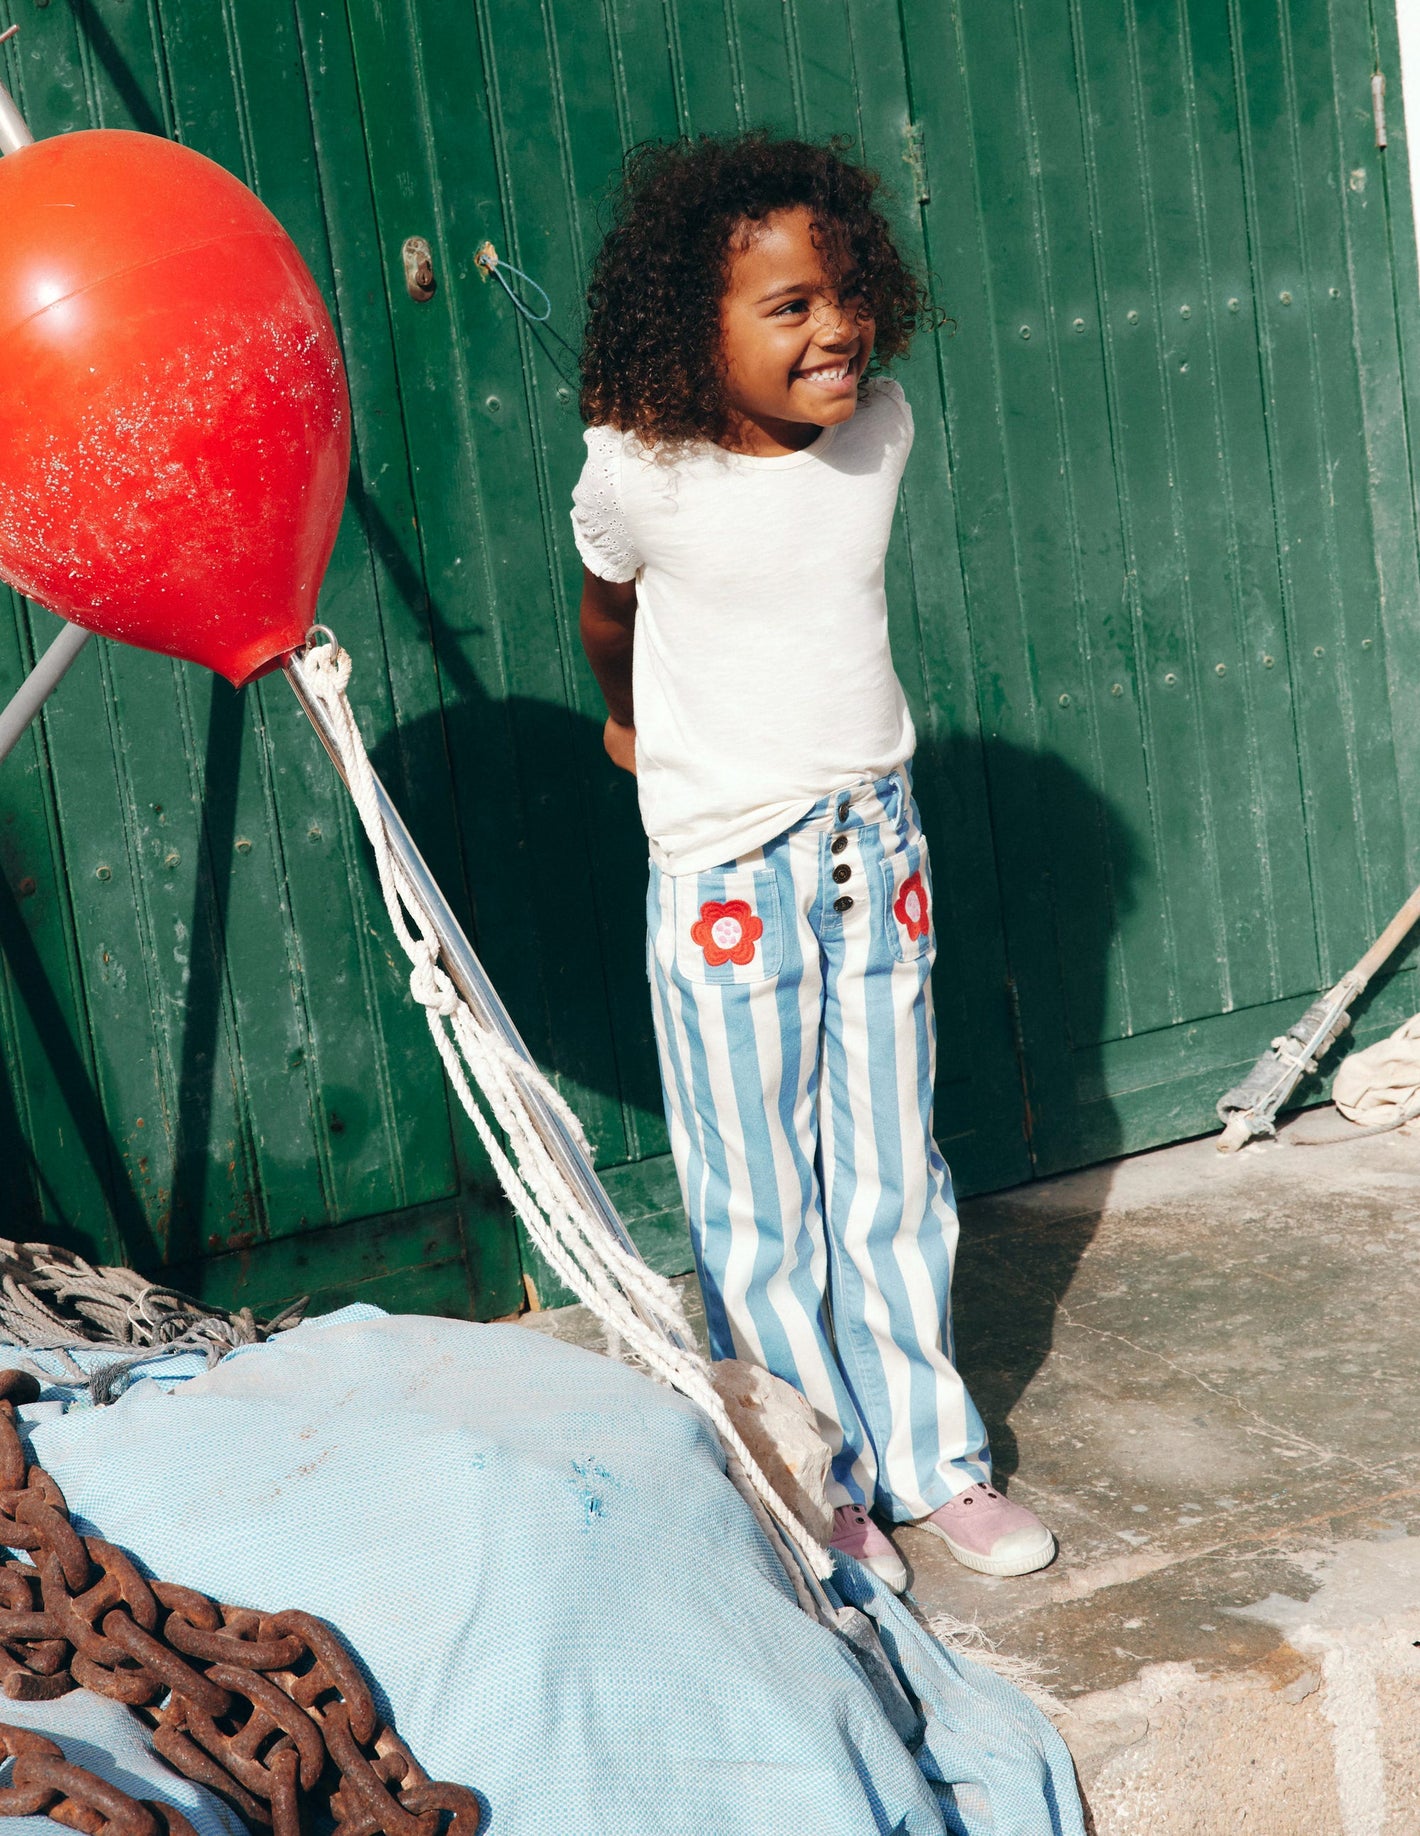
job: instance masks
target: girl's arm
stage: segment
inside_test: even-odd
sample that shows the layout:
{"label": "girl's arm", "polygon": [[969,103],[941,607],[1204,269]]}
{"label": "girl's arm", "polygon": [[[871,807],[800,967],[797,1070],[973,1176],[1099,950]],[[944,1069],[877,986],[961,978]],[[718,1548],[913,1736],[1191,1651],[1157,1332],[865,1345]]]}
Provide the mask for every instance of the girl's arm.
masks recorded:
{"label": "girl's arm", "polygon": [[635,774],[635,732],[632,693],[632,659],[637,600],[635,580],[621,583],[605,581],[584,566],[580,616],[581,641],[606,702],[609,716],[604,729],[604,745],[613,763]]}

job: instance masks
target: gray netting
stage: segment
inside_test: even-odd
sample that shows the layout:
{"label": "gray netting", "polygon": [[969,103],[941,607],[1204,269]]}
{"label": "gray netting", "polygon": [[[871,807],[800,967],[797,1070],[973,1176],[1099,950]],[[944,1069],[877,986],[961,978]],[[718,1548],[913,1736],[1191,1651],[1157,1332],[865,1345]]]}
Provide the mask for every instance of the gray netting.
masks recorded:
{"label": "gray netting", "polygon": [[0,1238],[0,1340],[20,1347],[61,1352],[82,1347],[113,1346],[116,1355],[99,1378],[76,1372],[100,1400],[131,1363],[152,1355],[154,1349],[205,1353],[210,1363],[239,1346],[261,1342],[300,1321],[308,1301],[303,1296],[270,1319],[258,1319],[248,1307],[234,1313],[211,1307],[125,1268],[93,1265],[73,1251],[45,1243],[23,1243]]}

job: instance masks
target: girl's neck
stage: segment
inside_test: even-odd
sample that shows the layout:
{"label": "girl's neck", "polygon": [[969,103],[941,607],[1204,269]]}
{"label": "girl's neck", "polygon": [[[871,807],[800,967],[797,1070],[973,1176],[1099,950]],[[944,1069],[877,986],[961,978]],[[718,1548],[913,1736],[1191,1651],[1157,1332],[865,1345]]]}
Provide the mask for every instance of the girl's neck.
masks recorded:
{"label": "girl's neck", "polygon": [[730,452],[757,457],[778,457],[806,450],[824,431],[817,423],[752,418],[732,410],[729,426],[719,444]]}

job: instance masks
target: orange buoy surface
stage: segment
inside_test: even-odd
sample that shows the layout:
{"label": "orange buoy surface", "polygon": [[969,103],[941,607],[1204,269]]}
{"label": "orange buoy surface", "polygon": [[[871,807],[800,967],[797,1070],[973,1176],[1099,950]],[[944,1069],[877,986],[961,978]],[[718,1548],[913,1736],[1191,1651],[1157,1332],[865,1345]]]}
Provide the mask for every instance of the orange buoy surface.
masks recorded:
{"label": "orange buoy surface", "polygon": [[214,162],[173,142],[133,132],[97,129],[45,140],[0,158],[0,577],[34,600],[98,633],[211,667],[239,686],[299,646],[310,623],[344,503],[350,452],[349,406],[338,343],[321,295],[286,231],[247,188]]}

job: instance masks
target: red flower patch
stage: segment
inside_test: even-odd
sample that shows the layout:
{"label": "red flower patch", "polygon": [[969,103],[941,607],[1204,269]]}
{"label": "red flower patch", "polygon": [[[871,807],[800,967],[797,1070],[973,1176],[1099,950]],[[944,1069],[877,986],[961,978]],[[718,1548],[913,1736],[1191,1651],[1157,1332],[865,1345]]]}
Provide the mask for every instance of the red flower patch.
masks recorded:
{"label": "red flower patch", "polygon": [[901,887],[893,908],[895,916],[905,928],[909,939],[914,941],[925,935],[929,929],[930,921],[928,898],[920,871],[914,871]]}
{"label": "red flower patch", "polygon": [[722,903],[708,901],[701,905],[699,919],[691,928],[691,938],[703,951],[710,967],[718,967],[728,962],[744,967],[753,959],[756,941],[763,935],[763,922],[754,915],[748,903],[742,900],[732,900]]}

